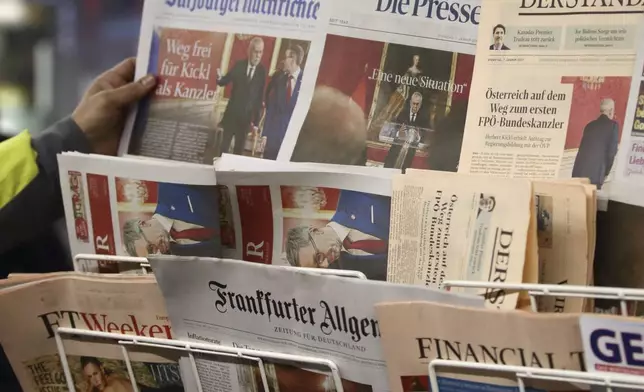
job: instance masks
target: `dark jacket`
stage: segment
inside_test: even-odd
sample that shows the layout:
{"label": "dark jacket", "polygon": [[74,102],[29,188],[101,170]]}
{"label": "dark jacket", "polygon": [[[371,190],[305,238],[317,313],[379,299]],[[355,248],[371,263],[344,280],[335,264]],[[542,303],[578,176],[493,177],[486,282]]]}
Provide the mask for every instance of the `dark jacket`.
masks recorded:
{"label": "dark jacket", "polygon": [[[0,238],[0,279],[17,272],[38,273],[68,270],[72,267],[66,250],[55,233],[54,225],[64,214],[58,171],[57,154],[64,151],[77,151],[87,153],[91,151],[89,143],[80,129],[71,119],[67,118],[55,124],[33,139],[26,131],[19,135],[0,141],[0,225],[3,229]],[[4,353],[0,349],[0,391],[17,391],[21,390]]]}
{"label": "dark jacket", "polygon": [[235,63],[233,67],[227,74],[217,81],[218,86],[224,86],[233,83],[231,95],[222,120],[222,124],[225,130],[227,125],[246,124],[253,122],[256,126],[260,119],[263,100],[263,96],[267,73],[265,68],[260,62],[256,67],[252,79],[249,81],[247,77],[247,72],[248,60],[242,60]]}
{"label": "dark jacket", "polygon": [[589,178],[592,184],[596,184],[599,190],[601,188],[607,175],[610,173],[617,151],[619,139],[619,128],[617,122],[608,118],[606,115],[602,114],[599,118],[590,122],[584,129],[582,138],[572,171],[572,177],[581,178]]}

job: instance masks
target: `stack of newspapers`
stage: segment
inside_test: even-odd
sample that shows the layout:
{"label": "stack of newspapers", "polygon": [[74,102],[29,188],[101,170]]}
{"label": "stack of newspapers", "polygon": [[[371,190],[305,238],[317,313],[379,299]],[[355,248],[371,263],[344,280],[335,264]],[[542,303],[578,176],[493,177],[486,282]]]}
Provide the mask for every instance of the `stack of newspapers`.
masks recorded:
{"label": "stack of newspapers", "polygon": [[[141,275],[140,264],[77,259],[74,273],[11,276],[0,282],[0,341],[25,391],[64,391],[72,383],[77,391],[263,391],[262,379],[266,377],[272,392],[337,390],[329,369],[281,361],[265,361],[265,373],[249,358],[216,358],[147,346],[134,346],[125,360],[122,347],[88,335],[57,340],[56,328],[63,327],[327,358],[339,366],[343,391],[428,391],[428,366],[433,359],[586,371],[588,358],[580,326],[585,313],[616,313],[620,303],[595,303],[587,298],[546,296],[537,300],[535,314],[529,295],[491,285],[520,284],[644,286],[639,234],[644,228],[644,136],[644,5],[643,1],[443,0],[230,0],[146,0],[144,6],[137,59],[137,77],[151,72],[159,78],[156,91],[133,109],[123,134],[118,158],[68,152],[58,156],[61,188],[72,255],[131,256],[150,263],[150,273]],[[515,390],[516,380],[489,374],[450,370],[439,375],[440,391]],[[613,239],[600,241],[601,224],[613,210],[631,217],[627,226],[611,225]],[[580,386],[545,382],[531,384],[531,390],[576,391]],[[604,273],[612,268],[612,254],[624,254],[619,274]],[[489,288],[462,287],[453,281],[475,282]],[[58,355],[64,343],[66,361]]]}

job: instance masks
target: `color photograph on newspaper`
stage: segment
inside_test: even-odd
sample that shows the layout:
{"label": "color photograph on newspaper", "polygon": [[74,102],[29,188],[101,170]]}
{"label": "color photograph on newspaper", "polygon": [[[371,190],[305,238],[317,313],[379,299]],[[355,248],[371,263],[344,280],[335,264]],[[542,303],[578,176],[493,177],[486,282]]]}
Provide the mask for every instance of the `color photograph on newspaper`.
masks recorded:
{"label": "color photograph on newspaper", "polygon": [[165,183],[116,177],[115,182],[118,222],[123,246],[126,253],[131,256],[142,257],[152,254],[168,254],[190,256],[216,257],[220,255],[221,243],[219,224],[220,219],[219,192],[216,186],[207,186]]}
{"label": "color photograph on newspaper", "polygon": [[[386,280],[391,197],[337,188],[302,186],[288,186],[274,187],[273,193],[270,186],[236,186],[243,245],[242,258],[248,261],[304,267],[363,271],[368,279]],[[273,200],[271,195],[276,195],[281,200]],[[281,228],[281,232],[273,233]],[[277,260],[274,255],[280,255]]]}
{"label": "color photograph on newspaper", "polygon": [[[328,34],[325,46],[311,106],[292,155],[291,161],[346,163],[342,150],[322,151],[307,145],[314,142],[308,135],[325,131],[328,137],[337,137],[338,132],[349,132],[350,128],[366,129],[367,139],[365,149],[360,165],[402,169],[411,168],[456,171],[464,129],[470,85],[474,63],[474,56],[465,54]],[[345,112],[342,116],[337,111]]]}
{"label": "color photograph on newspaper", "polygon": [[[117,359],[100,358],[92,356],[74,356],[68,355],[67,359],[75,382],[76,391],[109,391],[134,392],[125,361]],[[137,386],[139,391],[180,392],[184,390],[178,363],[150,363],[131,361],[132,368]]]}
{"label": "color photograph on newspaper", "polygon": [[[327,371],[308,369],[282,363],[274,363],[264,362],[264,368],[270,392],[298,392],[302,391],[313,392],[337,392],[331,373]],[[264,391],[260,370],[258,366],[248,365],[237,365],[237,373],[240,384],[244,390],[251,391]],[[351,381],[343,378],[341,381],[344,392],[373,392],[372,386]]]}
{"label": "color photograph on newspaper", "polygon": [[311,41],[256,35],[155,27],[152,37],[148,71],[158,76],[158,86],[152,97],[142,102],[139,106],[128,150],[128,154],[196,163],[211,164],[214,158],[225,152],[269,159],[276,158],[298,99]]}
{"label": "color photograph on newspaper", "polygon": [[589,178],[591,183],[601,189],[608,179],[615,161],[623,129],[632,77],[605,77],[601,76],[585,77],[565,76],[561,78],[562,84],[572,85],[572,97],[560,177]]}

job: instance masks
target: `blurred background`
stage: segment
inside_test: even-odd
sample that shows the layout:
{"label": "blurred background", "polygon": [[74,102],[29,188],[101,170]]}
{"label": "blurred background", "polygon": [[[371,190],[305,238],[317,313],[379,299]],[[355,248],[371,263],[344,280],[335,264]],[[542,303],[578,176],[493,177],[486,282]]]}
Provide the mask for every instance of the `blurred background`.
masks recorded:
{"label": "blurred background", "polygon": [[94,77],[126,57],[136,56],[143,0],[0,0],[0,133],[11,136],[27,128],[35,134],[53,122],[71,113],[88,84]]}

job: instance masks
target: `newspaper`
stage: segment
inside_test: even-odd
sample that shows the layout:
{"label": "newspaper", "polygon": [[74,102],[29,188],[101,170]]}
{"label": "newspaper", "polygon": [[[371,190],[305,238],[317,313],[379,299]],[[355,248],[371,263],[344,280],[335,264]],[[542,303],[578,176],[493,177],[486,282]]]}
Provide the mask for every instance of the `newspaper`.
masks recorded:
{"label": "newspaper", "polygon": [[329,20],[325,14],[328,1],[310,0],[276,1],[244,0],[219,1],[147,0],[144,6],[137,58],[136,77],[151,73],[158,77],[159,83],[152,97],[141,103],[128,121],[118,153],[196,163],[210,163],[223,152],[276,159],[289,124],[298,129],[308,108],[324,42],[324,30]]}
{"label": "newspaper", "polygon": [[[379,340],[380,333],[373,306],[382,301],[416,300],[435,301],[466,306],[483,307],[482,299],[415,286],[405,286],[372,281],[321,275],[300,269],[278,267],[232,260],[181,258],[170,256],[152,256],[150,262],[164,297],[173,327],[178,337],[192,341],[204,341],[231,346],[324,358],[334,361],[340,370],[344,390],[387,392],[387,378]],[[258,377],[246,367],[200,360],[198,367],[204,391],[257,391]],[[280,390],[334,391],[333,382],[328,373],[306,369],[295,370],[287,364],[266,362],[275,370],[268,371],[269,384],[280,384]]]}
{"label": "newspaper", "polygon": [[289,162],[266,160],[261,160],[257,158],[242,156],[231,154],[222,154],[222,156],[215,159],[214,166],[216,171],[237,171],[254,172],[261,168],[262,171],[272,171],[281,172],[285,171],[294,172],[296,171],[309,172],[315,171],[337,173],[351,173],[390,178],[395,174],[400,173],[400,169],[385,169],[375,170],[369,167],[319,163],[299,162]]}
{"label": "newspaper", "polygon": [[[585,184],[570,182],[534,181],[535,205],[537,221],[537,235],[539,250],[539,283],[584,286],[590,284],[589,279],[593,266],[592,262],[594,255],[588,253],[592,234],[588,223],[587,194]],[[539,310],[543,312],[553,312],[582,313],[585,308],[583,298],[552,297],[546,296],[539,299]]]}
{"label": "newspaper", "polygon": [[[120,279],[91,276],[83,277],[73,273],[67,276],[60,274],[49,277],[41,275],[39,279],[0,290],[0,311],[4,318],[0,326],[0,342],[24,391],[68,391],[63,368],[58,353],[54,336],[56,327],[68,327],[96,331],[119,333],[170,339],[174,337],[174,332],[169,323],[162,296],[153,276]],[[163,352],[153,349],[128,349],[134,379],[130,378],[121,347],[117,344],[109,345],[108,341],[75,337],[63,339],[66,357],[76,391],[110,390],[115,391],[133,391],[132,381],[138,386],[138,390],[161,391],[184,391],[183,377],[179,364],[180,359],[176,351]]]}
{"label": "newspaper", "polygon": [[[542,314],[515,310],[507,311],[470,309],[428,302],[410,302],[406,303],[381,303],[376,305],[376,314],[381,328],[383,348],[392,392],[415,391],[428,391],[428,365],[435,359],[440,359],[492,364],[573,370],[584,370],[583,348],[579,330],[579,315],[564,314]],[[517,387],[515,374],[474,372],[455,368],[439,369],[438,382],[441,392],[462,392],[516,390],[509,387]],[[565,391],[578,390],[574,386],[544,381],[539,382],[524,379],[528,391]]]}
{"label": "newspaper", "polygon": [[389,236],[391,191],[391,176],[385,176],[386,172],[373,175],[334,171],[327,167],[318,172],[313,166],[306,170],[297,164],[293,171],[271,171],[270,167],[253,171],[217,171],[217,180],[222,189],[223,218],[221,222],[223,252],[226,257],[254,262],[302,267],[341,269],[362,271],[369,279],[385,280],[387,275],[387,251]]}
{"label": "newspaper", "polygon": [[479,0],[404,1],[392,0],[332,0],[326,39],[310,108],[302,127],[289,129],[279,158],[302,162],[334,163],[404,169],[409,167],[450,171],[456,171],[463,135],[473,68],[477,31],[481,9]]}
{"label": "newspaper", "polygon": [[624,122],[624,136],[622,140],[615,181],[610,185],[610,199],[618,201],[644,207],[644,202],[641,197],[642,181],[644,174],[644,24],[640,29],[637,59],[634,68],[629,101]]}
{"label": "newspaper", "polygon": [[[533,206],[532,185],[529,180],[521,179],[489,178],[442,172],[409,170],[407,174],[394,176],[393,183],[392,213],[387,280],[392,282],[418,284],[441,289],[445,280],[488,281],[502,283],[522,283]],[[502,309],[514,309],[517,304],[517,295],[501,290],[487,293],[487,305]]]}
{"label": "newspaper", "polygon": [[580,319],[580,326],[584,349],[585,362],[589,372],[596,372],[617,373],[644,376],[644,363],[638,356],[642,341],[642,331],[644,325],[641,319],[623,317],[599,315],[582,315]]}
{"label": "newspaper", "polygon": [[641,1],[559,1],[515,0],[483,0],[471,97],[471,101],[476,103],[469,110],[458,172],[508,177],[525,177],[541,179],[578,177],[587,178],[600,190],[611,181],[614,160],[624,122],[640,26],[643,22]]}
{"label": "newspaper", "polygon": [[[156,253],[201,256],[219,256],[221,251],[219,205],[220,200],[214,169],[204,165],[175,164],[163,161],[106,157],[73,153],[65,153],[58,156],[61,186],[70,246],[73,255],[83,254],[115,255],[144,257],[149,254]],[[119,272],[119,266],[112,262],[100,262],[86,260],[80,262],[76,269],[89,272]]]}

